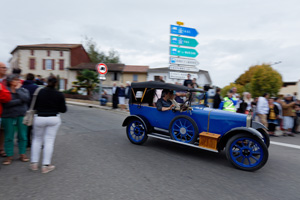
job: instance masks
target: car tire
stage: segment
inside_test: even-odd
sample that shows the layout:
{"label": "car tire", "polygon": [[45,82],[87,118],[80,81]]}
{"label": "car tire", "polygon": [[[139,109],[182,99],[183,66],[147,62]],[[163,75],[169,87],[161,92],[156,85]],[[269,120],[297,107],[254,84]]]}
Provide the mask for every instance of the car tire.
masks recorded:
{"label": "car tire", "polygon": [[196,123],[191,117],[183,115],[182,115],[175,117],[170,123],[169,127],[169,131],[170,137],[174,140],[187,143],[194,144],[199,136],[198,129],[198,127]]}
{"label": "car tire", "polygon": [[147,130],[144,124],[141,120],[137,119],[133,119],[128,122],[126,130],[127,136],[131,143],[139,145],[143,144],[148,138],[147,134]]}
{"label": "car tire", "polygon": [[229,139],[226,145],[225,149],[227,158],[232,165],[239,169],[247,171],[254,171],[259,169],[263,167],[266,163],[268,159],[268,149],[265,143],[259,137],[244,133],[242,133],[234,136]]}

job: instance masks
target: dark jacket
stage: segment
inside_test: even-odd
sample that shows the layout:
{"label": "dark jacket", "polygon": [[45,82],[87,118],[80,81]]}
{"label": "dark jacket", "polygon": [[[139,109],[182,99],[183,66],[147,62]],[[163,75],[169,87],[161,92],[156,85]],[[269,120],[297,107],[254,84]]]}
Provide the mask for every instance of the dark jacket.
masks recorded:
{"label": "dark jacket", "polygon": [[25,80],[22,87],[28,90],[30,94],[30,101],[28,104],[29,107],[30,105],[30,103],[31,102],[33,95],[35,91],[38,87],[33,80]]}
{"label": "dark jacket", "polygon": [[[128,99],[130,98],[131,90],[131,86],[126,86],[125,91],[125,98]],[[126,91],[127,91],[127,92],[126,93]]]}
{"label": "dark jacket", "polygon": [[41,89],[38,94],[35,105],[35,110],[37,110],[37,114],[44,115],[54,115],[60,113],[65,113],[67,110],[65,99],[64,95],[60,92],[54,89],[55,88],[46,87],[42,89]]}
{"label": "dark jacket", "polygon": [[220,96],[220,94],[216,93],[216,95],[214,97],[214,102],[213,100],[214,104],[213,102],[213,108],[218,109],[220,104],[222,100]]}
{"label": "dark jacket", "polygon": [[[16,90],[16,93],[11,93],[12,99],[12,100],[7,103],[2,104],[3,106],[2,118],[12,118],[17,117],[24,116],[28,108],[28,106],[27,105],[30,99],[30,95],[28,91],[24,88],[20,88]],[[11,92],[11,89],[8,87],[7,89]]]}
{"label": "dark jacket", "polygon": [[166,101],[162,98],[158,99],[158,100],[156,104],[157,109],[158,111],[162,111],[162,108],[165,107],[170,107],[172,104],[173,103],[169,100]]}
{"label": "dark jacket", "polygon": [[125,97],[125,88],[124,87],[120,87],[118,91],[118,97]]}

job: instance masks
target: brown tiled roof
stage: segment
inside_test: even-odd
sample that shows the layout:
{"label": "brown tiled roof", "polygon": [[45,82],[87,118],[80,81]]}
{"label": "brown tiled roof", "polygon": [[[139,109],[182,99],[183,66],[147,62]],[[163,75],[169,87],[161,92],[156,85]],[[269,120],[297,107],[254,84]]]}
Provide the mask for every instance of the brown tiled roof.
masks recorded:
{"label": "brown tiled roof", "polygon": [[18,49],[70,49],[75,48],[83,45],[81,44],[35,44],[31,45],[19,45],[10,53],[12,54]]}
{"label": "brown tiled roof", "polygon": [[[96,67],[97,63],[81,63],[81,64],[74,66],[73,66],[68,69],[73,70],[84,70],[82,69],[96,70]],[[108,68],[108,71],[112,71],[116,72],[119,71],[119,72],[123,71],[125,65],[123,64],[109,63],[107,64],[106,64]]]}
{"label": "brown tiled roof", "polygon": [[125,65],[123,72],[128,73],[133,73],[131,72],[140,73],[147,73],[147,72],[149,68],[149,66],[145,66],[133,65]]}

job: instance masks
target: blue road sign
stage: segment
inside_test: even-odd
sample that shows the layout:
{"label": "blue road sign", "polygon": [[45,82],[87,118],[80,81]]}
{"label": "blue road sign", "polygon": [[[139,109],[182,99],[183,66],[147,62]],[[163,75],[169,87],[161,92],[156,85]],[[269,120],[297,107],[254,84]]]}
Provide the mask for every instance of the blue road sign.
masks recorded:
{"label": "blue road sign", "polygon": [[172,34],[181,35],[193,37],[196,37],[198,34],[197,30],[193,28],[179,26],[173,25],[171,25],[170,29],[170,33]]}

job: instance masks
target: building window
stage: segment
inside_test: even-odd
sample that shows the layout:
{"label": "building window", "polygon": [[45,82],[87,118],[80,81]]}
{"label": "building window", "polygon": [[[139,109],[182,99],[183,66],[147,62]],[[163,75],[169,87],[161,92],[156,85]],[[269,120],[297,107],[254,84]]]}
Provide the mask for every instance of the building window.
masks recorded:
{"label": "building window", "polygon": [[118,81],[118,73],[116,72],[115,71],[112,75],[112,81]]}
{"label": "building window", "polygon": [[60,55],[62,58],[63,54],[63,51],[60,51]]}
{"label": "building window", "polygon": [[46,59],[45,62],[45,69],[48,70],[53,70],[54,63],[52,59]]}
{"label": "building window", "polygon": [[32,56],[34,56],[34,50],[30,50],[31,57]]}
{"label": "building window", "polygon": [[30,69],[34,70],[35,68],[35,59],[34,58],[30,58],[29,61],[29,69]]}
{"label": "building window", "polygon": [[50,56],[50,50],[47,51],[47,56]]}
{"label": "building window", "polygon": [[60,79],[59,82],[59,89],[60,91],[64,91],[66,89],[65,86],[65,79]]}
{"label": "building window", "polygon": [[138,76],[139,75],[135,74],[133,76],[133,81],[136,82],[138,81]]}
{"label": "building window", "polygon": [[59,61],[59,70],[64,70],[64,61],[65,60],[61,59]]}

